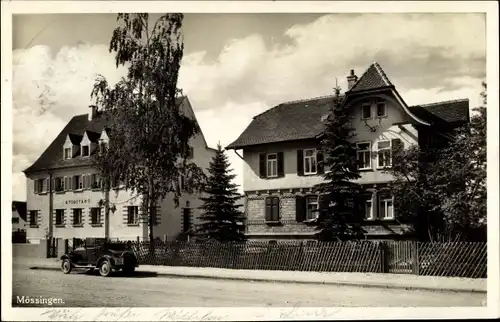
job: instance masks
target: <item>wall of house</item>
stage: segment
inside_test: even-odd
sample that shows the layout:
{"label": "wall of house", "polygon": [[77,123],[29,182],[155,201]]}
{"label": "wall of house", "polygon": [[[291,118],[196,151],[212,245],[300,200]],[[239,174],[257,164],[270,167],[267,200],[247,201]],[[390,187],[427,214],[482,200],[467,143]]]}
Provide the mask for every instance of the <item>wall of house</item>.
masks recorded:
{"label": "wall of house", "polygon": [[[17,210],[13,210],[15,211],[12,211],[12,231],[25,230],[27,227],[26,223],[24,219],[20,217],[19,212],[18,214]],[[15,221],[14,219],[18,220],[17,221],[17,223],[13,222]]]}
{"label": "wall of house", "polygon": [[[297,150],[309,148],[319,147],[319,142],[311,140],[304,141],[286,142],[246,148],[243,153],[244,163],[244,190],[247,197],[246,215],[247,219],[247,232],[248,236],[271,234],[314,234],[314,227],[308,224],[296,221],[295,195],[310,193],[308,189],[323,181],[322,175],[297,175]],[[357,134],[355,141],[360,142],[371,141],[371,169],[360,171],[361,177],[357,182],[367,185],[382,184],[392,180],[392,176],[382,171],[377,165],[377,142],[395,139],[400,139],[405,148],[418,143],[418,131],[411,125],[394,125],[397,123],[409,121],[409,117],[400,105],[391,97],[380,95],[375,97],[386,99],[387,109],[387,116],[368,120],[362,120],[361,100],[353,101],[351,106],[353,121]],[[262,152],[266,153],[277,152],[284,152],[284,177],[268,179],[259,178],[259,156]],[[265,224],[265,200],[266,195],[280,196],[280,211],[281,221],[279,225]],[[400,225],[390,223],[391,229],[386,229],[384,225],[368,223],[366,230],[370,235],[384,236],[402,232]],[[375,104],[372,108],[372,115],[376,115]],[[370,127],[376,130],[371,131]]]}
{"label": "wall of house", "polygon": [[[105,237],[104,216],[104,208],[101,209],[102,224],[98,225],[91,225],[91,215],[90,208],[97,207],[99,200],[104,200],[105,196],[101,190],[94,190],[89,189],[80,191],[53,192],[53,236],[57,238]],[[110,202],[116,205],[116,211],[110,213],[109,237],[123,240],[148,239],[147,223],[127,224],[127,206],[139,206],[139,215],[140,215],[141,198],[128,191],[122,190],[110,190]],[[49,193],[34,194],[34,180],[48,177],[47,173],[31,174],[27,181],[27,200],[28,214],[27,239],[42,239],[48,233],[49,221]],[[169,239],[175,239],[182,230],[182,207],[185,207],[187,200],[193,210],[193,222],[195,224],[200,211],[196,208],[202,204],[197,195],[184,195],[180,201],[180,206],[176,208],[172,198],[167,198],[159,204],[159,213],[160,217],[159,224],[154,227],[153,231],[154,235],[163,239],[165,233]],[[206,170],[211,159],[215,152],[211,149],[206,149],[203,137],[198,135],[190,141],[193,148],[193,161],[201,167]],[[53,176],[58,177],[89,174],[97,172],[89,167],[74,168],[62,169],[53,172]],[[72,208],[83,208],[83,225],[78,227],[72,226]],[[29,210],[39,210],[38,227],[29,227]],[[64,225],[56,226],[55,214],[57,209],[65,209],[65,220]]]}
{"label": "wall of house", "polygon": [[[104,200],[105,196],[101,190],[86,189],[79,191],[71,191],[53,192],[53,236],[59,238],[67,238],[104,237],[104,208],[101,209],[101,225],[91,225],[90,208],[97,207],[100,200]],[[27,204],[28,210],[27,219],[28,223],[27,238],[32,239],[42,238],[48,233],[49,221],[49,203],[50,193],[34,194],[34,188],[35,180],[47,177],[47,174],[39,173],[30,176],[27,180]],[[114,213],[110,212],[110,237],[119,238],[135,239],[140,236],[142,231],[139,226],[129,226],[126,222],[126,215],[124,212],[124,207],[130,205],[140,206],[140,198],[132,198],[135,196],[129,192],[122,190],[112,190],[110,193],[110,202],[117,205]],[[79,167],[77,168],[60,169],[53,172],[53,177],[58,177],[91,174],[97,172],[89,167]],[[82,219],[83,225],[77,227],[73,226],[72,208],[82,208]],[[30,227],[30,210],[40,210],[38,227]],[[57,209],[65,209],[63,225],[56,226],[55,214]]]}
{"label": "wall of house", "polygon": [[[287,142],[245,148],[243,152],[244,166],[243,174],[244,178],[243,190],[247,192],[274,189],[288,189],[310,187],[323,181],[322,175],[310,175],[298,176],[297,171],[297,150],[301,149],[318,147],[319,143],[312,140],[303,141]],[[380,119],[372,119],[365,122],[370,126],[377,128],[373,133],[361,118],[361,101],[354,101],[352,108],[353,124],[357,131],[356,142],[371,141],[372,153],[372,170],[361,171],[361,177],[357,182],[365,184],[391,181],[391,176],[377,168],[376,149],[377,151],[377,142],[397,138],[401,139],[405,147],[418,143],[418,133],[413,126],[407,125],[402,128],[394,123],[407,121],[408,117],[400,105],[389,97],[384,95],[379,95],[387,100],[387,116]],[[285,176],[280,178],[264,179],[259,178],[259,153],[271,153],[274,152],[284,152],[284,168]],[[372,115],[376,112],[373,106]]]}
{"label": "wall of house", "polygon": [[[160,210],[167,216],[162,218],[160,222],[153,230],[154,236],[162,238],[163,239],[166,234],[168,240],[175,240],[183,230],[183,208],[191,208],[191,219],[192,227],[195,228],[195,226],[200,224],[199,216],[201,215],[201,210],[197,208],[203,204],[199,198],[200,194],[190,194],[184,193],[179,200],[179,205],[176,207],[173,197],[170,196],[164,199],[160,204]],[[205,174],[208,175],[208,169],[210,161],[215,154],[215,150],[205,147],[205,141],[202,135],[197,135],[191,139],[190,144],[193,148],[193,157],[192,161],[204,170]],[[168,220],[164,220],[163,218],[168,218]]]}

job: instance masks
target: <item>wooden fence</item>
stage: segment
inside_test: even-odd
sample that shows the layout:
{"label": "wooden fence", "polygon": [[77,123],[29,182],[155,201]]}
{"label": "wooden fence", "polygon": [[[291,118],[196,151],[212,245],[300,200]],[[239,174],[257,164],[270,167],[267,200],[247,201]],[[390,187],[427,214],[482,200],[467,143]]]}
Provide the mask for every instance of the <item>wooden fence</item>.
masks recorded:
{"label": "wooden fence", "polygon": [[[247,269],[300,271],[393,273],[438,276],[485,278],[487,269],[487,244],[482,242],[427,243],[408,241],[398,241],[376,242],[369,241],[347,242],[313,242],[279,241],[272,243],[261,241],[248,241],[243,243],[193,242],[156,242],[152,245],[146,241],[131,241],[132,247],[141,265],[153,265]],[[71,246],[81,245],[81,241],[73,239]]]}

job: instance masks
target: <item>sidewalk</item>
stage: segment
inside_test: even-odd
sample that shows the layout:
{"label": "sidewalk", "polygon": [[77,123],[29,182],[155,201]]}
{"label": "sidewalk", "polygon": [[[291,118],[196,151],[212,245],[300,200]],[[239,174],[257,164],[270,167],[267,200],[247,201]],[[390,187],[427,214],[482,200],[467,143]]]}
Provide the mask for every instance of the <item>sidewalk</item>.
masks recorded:
{"label": "sidewalk", "polygon": [[[199,267],[185,267],[142,265],[137,268],[137,272],[150,272],[165,276],[197,278],[212,278],[221,279],[277,282],[326,284],[365,287],[392,288],[456,292],[480,292],[485,293],[487,289],[487,279],[480,279],[449,277],[419,276],[408,274],[351,273],[313,272],[260,270],[241,270]],[[20,263],[41,269],[59,269],[60,262],[55,259],[14,259],[14,263]]]}

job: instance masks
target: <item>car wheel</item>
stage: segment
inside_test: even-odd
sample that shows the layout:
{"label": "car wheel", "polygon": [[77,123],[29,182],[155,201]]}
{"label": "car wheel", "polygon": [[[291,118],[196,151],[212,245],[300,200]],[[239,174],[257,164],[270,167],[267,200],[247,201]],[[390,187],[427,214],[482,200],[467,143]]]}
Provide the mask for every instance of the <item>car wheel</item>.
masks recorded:
{"label": "car wheel", "polygon": [[65,275],[70,273],[72,269],[71,262],[70,263],[69,259],[64,259],[61,264],[61,269]]}
{"label": "car wheel", "polygon": [[104,260],[100,263],[99,268],[99,272],[101,276],[105,277],[109,276],[112,270],[111,263],[108,261],[110,260]]}

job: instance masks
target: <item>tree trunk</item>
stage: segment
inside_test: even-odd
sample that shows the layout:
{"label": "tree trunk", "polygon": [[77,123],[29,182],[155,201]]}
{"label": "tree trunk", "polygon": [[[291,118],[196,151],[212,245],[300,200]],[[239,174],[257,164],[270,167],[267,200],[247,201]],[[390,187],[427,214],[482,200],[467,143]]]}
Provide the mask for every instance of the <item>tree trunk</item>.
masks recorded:
{"label": "tree trunk", "polygon": [[149,189],[148,187],[148,198],[147,202],[148,202],[147,206],[149,231],[149,236],[150,242],[152,245],[154,241],[153,228],[153,222],[154,224],[153,218],[154,210],[153,212],[153,208],[155,205],[153,198],[154,199],[153,179],[151,175],[150,173],[148,176]]}

